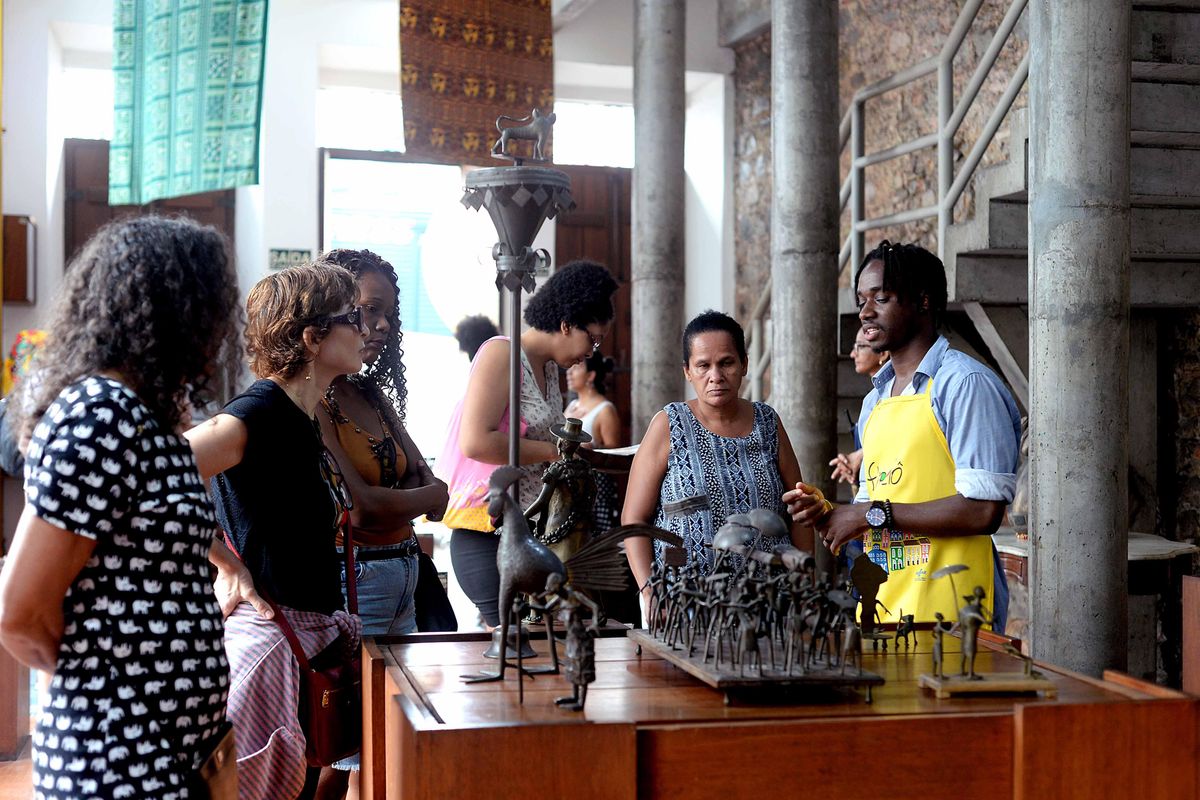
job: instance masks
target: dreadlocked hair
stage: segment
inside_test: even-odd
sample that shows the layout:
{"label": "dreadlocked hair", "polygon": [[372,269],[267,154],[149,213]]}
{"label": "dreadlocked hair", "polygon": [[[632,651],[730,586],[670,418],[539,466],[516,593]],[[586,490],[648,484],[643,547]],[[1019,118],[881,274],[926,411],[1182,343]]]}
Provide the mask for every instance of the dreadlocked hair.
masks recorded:
{"label": "dreadlocked hair", "polygon": [[347,380],[386,413],[392,423],[403,423],[406,414],[407,394],[406,370],[403,361],[404,352],[402,346],[403,337],[399,312],[400,297],[397,274],[393,266],[380,256],[368,250],[334,249],[321,255],[317,261],[335,264],[349,270],[357,278],[372,272],[382,275],[395,291],[393,309],[387,318],[389,325],[388,337],[377,359],[357,374],[347,376]]}
{"label": "dreadlocked hair", "polygon": [[933,320],[935,329],[940,327],[945,315],[947,303],[947,285],[944,265],[936,255],[916,243],[894,244],[884,239],[866,255],[855,271],[853,284],[856,292],[861,274],[871,262],[880,261],[883,266],[882,289],[896,294],[902,300],[919,304],[923,295],[928,301],[928,308]]}

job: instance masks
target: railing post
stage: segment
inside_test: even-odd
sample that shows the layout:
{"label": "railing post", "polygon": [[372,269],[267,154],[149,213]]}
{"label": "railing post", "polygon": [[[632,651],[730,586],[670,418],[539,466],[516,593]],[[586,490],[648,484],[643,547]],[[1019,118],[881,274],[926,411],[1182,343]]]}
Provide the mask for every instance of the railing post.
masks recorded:
{"label": "railing post", "polygon": [[948,125],[954,109],[953,86],[953,52],[949,53],[943,52],[939,58],[938,77],[938,213],[937,250],[940,257],[944,262],[946,233],[952,220],[953,204],[948,202],[948,195],[953,182],[953,133]]}
{"label": "railing post", "polygon": [[851,270],[856,270],[860,264],[865,253],[865,234],[857,228],[865,218],[864,169],[858,163],[860,158],[865,155],[864,111],[863,102],[855,98],[852,102],[851,117],[851,195],[850,199],[851,209],[851,243],[850,264]]}

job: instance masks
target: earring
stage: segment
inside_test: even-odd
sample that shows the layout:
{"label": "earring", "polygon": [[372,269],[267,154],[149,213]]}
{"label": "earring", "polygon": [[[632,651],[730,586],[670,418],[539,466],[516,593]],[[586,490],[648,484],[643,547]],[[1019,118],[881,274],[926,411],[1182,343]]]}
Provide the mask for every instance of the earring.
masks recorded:
{"label": "earring", "polygon": [[313,379],[313,375],[315,371],[315,365],[310,361],[310,367],[308,373],[305,377],[305,381],[310,381]]}

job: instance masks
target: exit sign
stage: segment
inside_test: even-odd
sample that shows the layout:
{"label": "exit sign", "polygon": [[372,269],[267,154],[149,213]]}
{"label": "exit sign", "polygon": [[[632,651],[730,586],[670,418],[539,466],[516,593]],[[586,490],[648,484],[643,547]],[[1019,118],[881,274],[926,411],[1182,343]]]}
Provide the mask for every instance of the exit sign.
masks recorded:
{"label": "exit sign", "polygon": [[307,249],[269,249],[269,269],[278,270],[310,262],[312,258],[312,251]]}

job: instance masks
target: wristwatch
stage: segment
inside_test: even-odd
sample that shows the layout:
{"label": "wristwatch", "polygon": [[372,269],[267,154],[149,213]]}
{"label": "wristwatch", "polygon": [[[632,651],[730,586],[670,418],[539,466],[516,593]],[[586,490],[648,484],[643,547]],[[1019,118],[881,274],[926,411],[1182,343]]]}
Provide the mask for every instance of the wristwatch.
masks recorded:
{"label": "wristwatch", "polygon": [[894,520],[890,500],[874,500],[865,513],[865,519],[867,523],[871,528],[880,529],[887,528],[889,529],[894,527]]}

